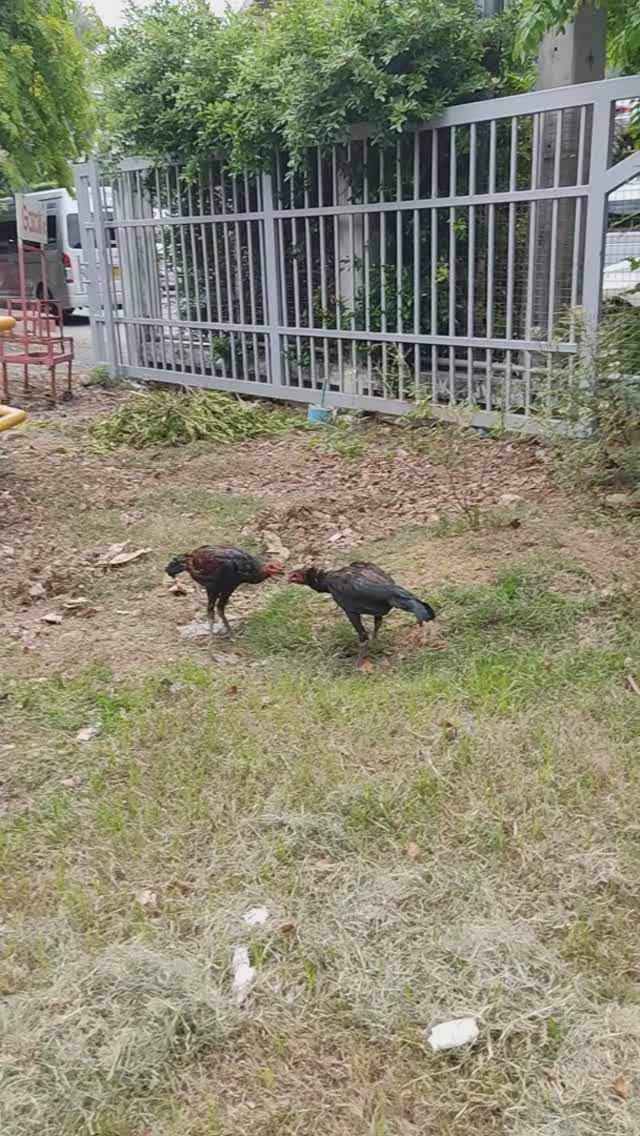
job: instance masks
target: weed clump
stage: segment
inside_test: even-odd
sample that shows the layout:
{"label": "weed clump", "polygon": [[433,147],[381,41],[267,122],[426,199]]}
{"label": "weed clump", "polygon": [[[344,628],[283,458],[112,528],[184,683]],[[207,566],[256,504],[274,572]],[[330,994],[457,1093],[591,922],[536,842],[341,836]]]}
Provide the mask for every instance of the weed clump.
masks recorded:
{"label": "weed clump", "polygon": [[176,446],[204,440],[225,443],[246,441],[261,436],[272,435],[292,427],[293,421],[292,413],[280,411],[268,411],[255,402],[245,401],[223,392],[183,390],[178,392],[156,391],[141,393],[117,407],[109,416],[101,419],[92,426],[92,433],[101,448],[110,449],[120,446],[144,447],[159,446]]}

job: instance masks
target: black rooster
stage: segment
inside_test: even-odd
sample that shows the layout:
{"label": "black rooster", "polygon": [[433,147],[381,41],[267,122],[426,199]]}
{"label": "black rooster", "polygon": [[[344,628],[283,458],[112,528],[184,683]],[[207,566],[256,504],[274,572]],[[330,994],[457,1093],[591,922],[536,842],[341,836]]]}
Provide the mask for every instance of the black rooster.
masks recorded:
{"label": "black rooster", "polygon": [[377,636],[383,618],[393,607],[412,613],[421,625],[436,618],[431,606],[400,586],[389,575],[376,565],[368,562],[354,562],[345,568],[329,570],[313,566],[293,570],[288,577],[290,583],[304,584],[318,592],[330,594],[336,603],[344,612],[356,631],[360,644],[358,659],[359,664],[368,650],[369,636],[362,622],[362,615],[370,615],[374,617],[373,639]]}
{"label": "black rooster", "polygon": [[185,570],[194,581],[206,589],[208,600],[207,608],[210,631],[210,642],[212,646],[216,608],[227,634],[231,637],[232,631],[225,614],[226,605],[233,592],[243,583],[258,584],[270,577],[283,574],[283,565],[277,561],[262,562],[246,551],[227,545],[206,545],[173,558],[164,570],[173,578]]}

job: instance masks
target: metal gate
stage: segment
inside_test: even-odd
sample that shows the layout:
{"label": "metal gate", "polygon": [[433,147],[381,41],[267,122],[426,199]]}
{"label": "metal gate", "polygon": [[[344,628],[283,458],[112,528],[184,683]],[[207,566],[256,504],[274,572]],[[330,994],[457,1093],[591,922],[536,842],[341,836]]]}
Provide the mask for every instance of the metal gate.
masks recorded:
{"label": "metal gate", "polygon": [[285,154],[274,154],[271,171],[255,176],[231,176],[216,159],[193,177],[173,163],[158,167],[136,160],[124,161],[110,180],[91,161],[74,168],[94,339],[99,360],[122,376],[208,387],[267,397],[397,413],[421,399],[443,418],[471,406],[475,423],[533,429],[540,413],[557,412],[556,375],[568,372],[578,347],[577,308],[593,325],[599,317],[608,193],[640,171],[639,151],[611,166],[615,100],[640,96],[640,75],[453,107],[437,119],[399,136],[395,146],[376,146],[362,129],[345,145],[313,148],[300,171],[289,171]]}

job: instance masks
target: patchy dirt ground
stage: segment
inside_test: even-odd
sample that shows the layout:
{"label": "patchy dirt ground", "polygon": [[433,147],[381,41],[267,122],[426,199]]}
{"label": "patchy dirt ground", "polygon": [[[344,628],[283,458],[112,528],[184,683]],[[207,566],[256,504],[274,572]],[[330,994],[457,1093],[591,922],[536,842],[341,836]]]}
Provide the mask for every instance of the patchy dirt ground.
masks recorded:
{"label": "patchy dirt ground", "polygon": [[[357,426],[357,455],[347,458],[318,445],[318,436],[295,430],[275,440],[232,447],[199,445],[172,450],[96,452],[89,430],[91,421],[129,395],[81,387],[75,399],[48,411],[36,391],[28,425],[4,436],[0,461],[1,549],[5,571],[0,585],[1,625],[18,670],[24,655],[34,655],[43,668],[74,668],[96,659],[122,669],[152,658],[202,657],[203,641],[182,638],[181,630],[203,614],[202,594],[188,582],[184,591],[171,592],[162,568],[172,554],[207,541],[232,540],[284,555],[290,564],[311,558],[338,565],[363,546],[411,585],[427,589],[483,581],[511,558],[535,557],[541,546],[568,550],[601,587],[630,578],[637,548],[626,534],[599,533],[567,518],[567,505],[548,481],[545,449],[536,443],[502,443],[470,438],[461,447],[459,437],[442,430],[369,422]],[[274,584],[259,590],[247,589],[234,597],[231,616],[237,620],[264,602]],[[464,514],[479,504],[493,522],[481,532],[470,532]],[[138,560],[111,566],[108,562],[121,552],[144,551]],[[518,500],[501,508],[510,495]],[[522,522],[520,498],[527,514]]]}

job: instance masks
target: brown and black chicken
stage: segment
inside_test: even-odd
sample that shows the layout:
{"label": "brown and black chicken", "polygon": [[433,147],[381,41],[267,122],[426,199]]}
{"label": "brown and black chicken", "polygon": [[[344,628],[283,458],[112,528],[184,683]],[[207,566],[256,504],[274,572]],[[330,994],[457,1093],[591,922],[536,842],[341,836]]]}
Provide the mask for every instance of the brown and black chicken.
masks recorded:
{"label": "brown and black chicken", "polygon": [[331,570],[313,566],[293,570],[288,577],[290,583],[303,584],[320,593],[329,593],[337,604],[344,612],[356,631],[360,644],[358,659],[359,664],[368,650],[369,636],[362,622],[362,615],[374,616],[373,639],[377,636],[383,618],[393,607],[414,614],[419,624],[423,624],[436,618],[432,607],[396,583],[391,576],[375,564],[366,562],[354,562],[347,567]]}
{"label": "brown and black chicken", "polygon": [[165,568],[167,574],[173,578],[186,570],[192,579],[206,590],[208,601],[207,609],[210,632],[210,645],[212,647],[216,609],[228,636],[233,635],[225,613],[226,606],[234,591],[242,584],[258,584],[273,576],[283,574],[283,565],[277,561],[263,562],[244,550],[229,545],[204,545],[190,552],[176,556]]}

